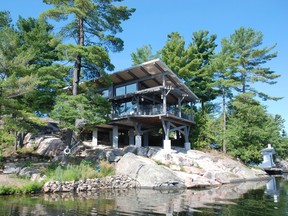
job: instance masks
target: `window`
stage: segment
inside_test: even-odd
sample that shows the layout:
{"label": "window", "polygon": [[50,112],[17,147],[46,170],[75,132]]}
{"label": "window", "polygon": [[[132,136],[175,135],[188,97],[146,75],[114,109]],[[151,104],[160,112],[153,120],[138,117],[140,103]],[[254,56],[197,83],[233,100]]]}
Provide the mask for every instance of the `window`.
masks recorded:
{"label": "window", "polygon": [[117,105],[115,111],[115,112],[118,116],[122,116],[129,115],[133,114],[136,108],[135,104],[130,101],[126,102],[124,102],[120,104]]}
{"label": "window", "polygon": [[126,94],[133,93],[137,91],[136,84],[136,83],[128,85],[126,87]]}
{"label": "window", "polygon": [[107,98],[108,98],[109,94],[109,90],[105,90],[103,91],[102,92],[102,97]]}
{"label": "window", "polygon": [[114,96],[119,96],[127,94],[133,93],[137,91],[137,85],[138,84],[134,83],[129,85],[118,87],[116,89],[116,95]]}
{"label": "window", "polygon": [[116,88],[116,96],[124,95],[125,93],[125,86],[120,87]]}

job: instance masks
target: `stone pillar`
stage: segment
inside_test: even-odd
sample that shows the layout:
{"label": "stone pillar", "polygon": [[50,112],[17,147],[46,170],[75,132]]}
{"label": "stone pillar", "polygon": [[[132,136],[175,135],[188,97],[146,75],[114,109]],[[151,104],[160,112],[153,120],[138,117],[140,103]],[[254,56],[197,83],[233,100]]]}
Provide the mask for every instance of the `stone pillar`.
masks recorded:
{"label": "stone pillar", "polygon": [[118,133],[118,126],[113,126],[113,148],[118,148],[118,138],[119,140]]}
{"label": "stone pillar", "polygon": [[133,129],[129,129],[129,145],[135,145],[134,131]]}
{"label": "stone pillar", "polygon": [[137,147],[141,147],[142,145],[142,139],[141,135],[136,135],[135,138],[136,141],[135,146]]}
{"label": "stone pillar", "polygon": [[97,146],[98,144],[98,129],[97,128],[93,130],[92,138],[92,142],[93,146]]}
{"label": "stone pillar", "polygon": [[146,133],[142,136],[144,136],[143,139],[143,143],[144,141],[143,145],[144,147],[148,147],[149,143],[149,135],[150,134]]}
{"label": "stone pillar", "polygon": [[185,142],[184,147],[186,151],[187,149],[187,151],[191,149],[191,143],[189,142]]}
{"label": "stone pillar", "polygon": [[165,139],[163,141],[163,149],[169,151],[171,151],[171,140],[167,139],[169,140]]}

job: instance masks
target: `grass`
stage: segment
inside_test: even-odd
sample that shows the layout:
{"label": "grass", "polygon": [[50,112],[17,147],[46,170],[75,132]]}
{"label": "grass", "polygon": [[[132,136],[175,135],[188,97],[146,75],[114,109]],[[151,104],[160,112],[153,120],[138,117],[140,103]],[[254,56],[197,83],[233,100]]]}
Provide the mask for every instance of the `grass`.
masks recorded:
{"label": "grass", "polygon": [[110,164],[106,162],[100,162],[100,164],[95,164],[91,162],[84,160],[82,160],[80,164],[69,164],[65,166],[58,166],[54,169],[50,170],[48,173],[48,179],[52,180],[63,181],[68,181],[84,179],[99,178],[101,178],[107,176],[115,175],[115,171],[113,165]]}
{"label": "grass", "polygon": [[32,194],[41,192],[43,184],[45,184],[42,182],[30,182],[22,186],[14,186],[12,185],[0,186],[0,195],[4,195],[21,194]]}

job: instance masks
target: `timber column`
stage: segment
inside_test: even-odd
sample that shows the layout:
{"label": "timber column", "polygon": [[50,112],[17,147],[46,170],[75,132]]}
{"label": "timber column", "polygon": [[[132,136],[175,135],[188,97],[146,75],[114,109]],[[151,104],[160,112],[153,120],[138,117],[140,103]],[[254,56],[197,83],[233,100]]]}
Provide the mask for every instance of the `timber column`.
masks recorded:
{"label": "timber column", "polygon": [[118,126],[113,126],[113,145],[112,143],[113,147],[114,148],[118,148],[118,142],[119,138],[118,135],[119,137],[118,130]]}

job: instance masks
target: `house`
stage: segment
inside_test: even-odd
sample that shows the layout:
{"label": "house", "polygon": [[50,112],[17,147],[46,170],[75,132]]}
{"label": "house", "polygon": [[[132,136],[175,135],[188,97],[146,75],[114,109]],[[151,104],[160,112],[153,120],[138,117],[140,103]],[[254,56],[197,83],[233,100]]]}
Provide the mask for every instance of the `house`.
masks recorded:
{"label": "house", "polygon": [[102,89],[103,96],[108,98],[112,104],[111,122],[105,125],[101,125],[93,131],[93,137],[92,141],[94,145],[98,144],[100,139],[104,137],[110,139],[110,143],[115,149],[122,145],[134,145],[138,147],[142,146],[155,145],[157,141],[157,137],[161,138],[160,142],[164,149],[171,149],[171,137],[174,136],[173,140],[183,140],[182,147],[190,150],[189,134],[191,126],[195,124],[193,114],[192,105],[197,101],[197,97],[171,70],[161,59],[156,59],[109,75],[113,84],[107,89]]}

